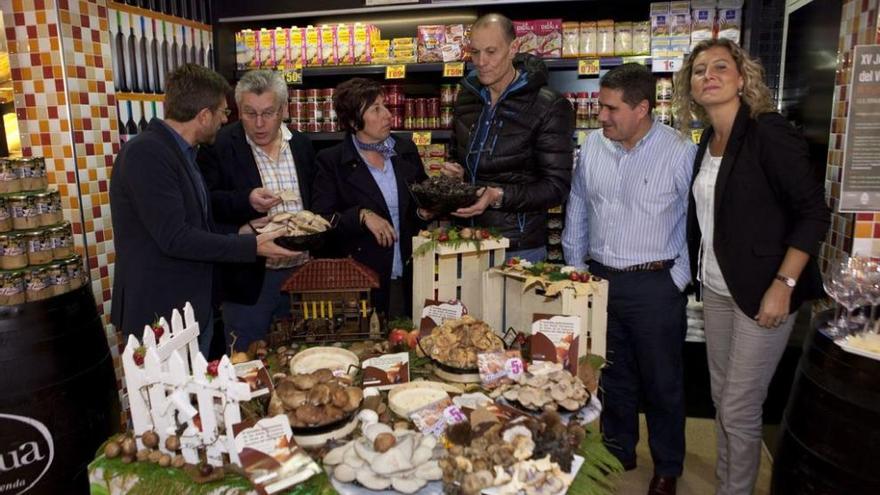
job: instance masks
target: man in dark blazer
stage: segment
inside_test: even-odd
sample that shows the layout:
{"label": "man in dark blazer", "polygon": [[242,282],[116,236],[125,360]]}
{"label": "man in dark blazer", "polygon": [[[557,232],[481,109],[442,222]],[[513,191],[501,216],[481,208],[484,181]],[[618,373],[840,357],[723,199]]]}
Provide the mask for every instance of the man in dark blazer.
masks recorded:
{"label": "man in dark blazer", "polygon": [[[235,226],[249,223],[255,226],[265,223],[266,217],[282,212],[293,212],[310,209],[311,203],[311,186],[315,173],[315,154],[311,143],[305,135],[289,130],[282,121],[287,101],[287,86],[278,72],[265,70],[248,72],[236,85],[235,96],[241,120],[220,130],[214,145],[202,148],[198,160],[207,184],[216,222]],[[235,348],[244,350],[253,341],[265,338],[274,318],[289,314],[289,298],[279,290],[285,280],[309,258],[306,252],[296,256],[267,263],[263,258],[252,263],[219,265],[219,271],[223,318],[227,336],[227,344],[232,344],[231,332],[235,331]]]}
{"label": "man in dark blazer", "polygon": [[170,318],[172,310],[191,302],[201,328],[200,347],[205,354],[211,338],[213,269],[216,262],[254,262],[258,256],[272,257],[289,256],[291,252],[271,242],[278,234],[238,235],[235,228],[226,229],[225,234],[213,230],[207,190],[195,162],[196,146],[213,141],[228,112],[225,96],[231,88],[217,73],[193,64],[186,64],[169,75],[165,98],[165,120],[153,119],[145,130],[126,144],[117,156],[111,176],[110,197],[116,259],[112,299],[111,322],[126,335],[140,335],[144,328],[158,316]]}

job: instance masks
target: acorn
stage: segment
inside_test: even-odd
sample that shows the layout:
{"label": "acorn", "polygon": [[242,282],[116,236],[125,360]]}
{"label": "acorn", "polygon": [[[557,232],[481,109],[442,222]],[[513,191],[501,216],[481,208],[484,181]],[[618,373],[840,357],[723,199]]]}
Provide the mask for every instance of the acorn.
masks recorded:
{"label": "acorn", "polygon": [[104,455],[108,458],[112,459],[118,457],[121,453],[122,450],[120,444],[115,441],[111,441],[106,444],[104,448]]}
{"label": "acorn", "polygon": [[124,464],[129,464],[133,462],[134,462],[134,457],[126,454],[127,455],[122,455],[120,459]]}
{"label": "acorn", "polygon": [[171,435],[166,438],[165,445],[166,449],[173,452],[179,451],[181,447],[180,438],[176,435]]}
{"label": "acorn", "polygon": [[213,472],[215,467],[211,465],[203,462],[198,465],[198,471],[201,476],[205,477],[210,476]]}
{"label": "acorn", "polygon": [[474,234],[471,228],[465,227],[459,232],[459,235],[461,239],[467,240],[471,239],[474,235]]}
{"label": "acorn", "polygon": [[137,451],[137,446],[134,438],[130,437],[126,437],[122,440],[121,444],[121,450],[124,455],[130,456],[134,456]]}
{"label": "acorn", "polygon": [[140,462],[146,462],[149,458],[151,451],[152,450],[144,448],[146,449],[139,449],[136,455],[136,460]]}
{"label": "acorn", "polygon": [[154,430],[150,430],[143,433],[141,437],[142,442],[144,446],[148,448],[153,449],[157,448],[159,441],[159,436]]}
{"label": "acorn", "polygon": [[158,462],[159,466],[163,467],[167,467],[171,465],[171,461],[172,459],[170,455],[166,454],[162,454],[159,459]]}
{"label": "acorn", "polygon": [[164,455],[161,451],[157,450],[153,450],[155,451],[151,451],[148,457],[149,462],[158,463],[160,459]]}
{"label": "acorn", "polygon": [[171,462],[172,466],[176,468],[180,468],[184,466],[186,462],[183,456],[179,454],[175,455]]}

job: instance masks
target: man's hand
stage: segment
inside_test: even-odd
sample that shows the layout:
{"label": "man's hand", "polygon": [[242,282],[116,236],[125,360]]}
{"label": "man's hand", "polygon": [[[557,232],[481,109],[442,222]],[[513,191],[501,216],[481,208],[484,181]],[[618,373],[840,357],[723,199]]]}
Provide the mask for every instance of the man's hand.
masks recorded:
{"label": "man's hand", "polygon": [[268,189],[260,187],[252,190],[249,195],[249,203],[257,212],[264,213],[268,212],[273,207],[282,202],[282,200]]}
{"label": "man's hand", "polygon": [[457,163],[451,162],[444,162],[441,167],[441,173],[446,176],[452,178],[463,180],[464,176],[464,170],[462,166]]}
{"label": "man's hand", "polygon": [[239,234],[260,234],[256,230],[266,226],[269,222],[269,217],[265,216],[250,221],[239,228]]}
{"label": "man's hand", "polygon": [[296,251],[292,251],[281,247],[274,243],[273,240],[287,233],[286,229],[280,229],[272,232],[260,234],[256,236],[257,244],[257,255],[272,259],[277,258],[285,258],[297,256],[303,253]]}
{"label": "man's hand", "polygon": [[386,219],[371,211],[364,212],[364,224],[369,231],[373,234],[376,241],[380,246],[387,247],[393,246],[396,240],[396,233],[393,226]]}
{"label": "man's hand", "polygon": [[494,187],[486,187],[479,191],[478,190],[479,198],[472,206],[464,208],[460,208],[454,212],[450,213],[454,216],[462,218],[468,218],[480,215],[492,204],[496,202],[502,195],[502,190]]}

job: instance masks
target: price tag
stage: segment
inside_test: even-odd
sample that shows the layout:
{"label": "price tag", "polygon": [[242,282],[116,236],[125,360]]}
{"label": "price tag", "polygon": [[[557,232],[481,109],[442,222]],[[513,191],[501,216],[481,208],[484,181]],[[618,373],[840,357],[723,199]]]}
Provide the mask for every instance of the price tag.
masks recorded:
{"label": "price tag", "polygon": [[647,60],[648,56],[627,56],[622,58],[622,64],[631,63],[637,63],[642,65],[646,65]]}
{"label": "price tag", "polygon": [[459,78],[464,76],[464,62],[449,62],[444,64],[443,73],[443,77],[451,77]]}
{"label": "price tag", "polygon": [[598,75],[600,71],[600,63],[599,59],[579,59],[578,62],[578,76],[585,76]]}
{"label": "price tag", "polygon": [[418,146],[427,146],[431,144],[432,136],[431,131],[416,131],[418,132],[413,132],[412,137],[413,142]]}
{"label": "price tag", "polygon": [[298,85],[302,84],[302,68],[286,68],[283,66],[279,66],[278,69],[282,74],[285,81],[288,85]]}
{"label": "price tag", "polygon": [[386,70],[385,79],[402,79],[406,77],[406,64],[395,64],[386,66]]}
{"label": "price tag", "polygon": [[665,58],[652,60],[652,72],[676,72],[681,69],[683,62],[683,57],[676,57],[674,58]]}

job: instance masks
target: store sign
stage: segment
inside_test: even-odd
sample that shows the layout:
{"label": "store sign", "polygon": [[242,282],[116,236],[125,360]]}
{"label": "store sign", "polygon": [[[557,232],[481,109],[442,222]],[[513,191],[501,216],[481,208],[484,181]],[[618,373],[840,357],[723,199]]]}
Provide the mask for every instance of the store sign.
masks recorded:
{"label": "store sign", "polygon": [[582,59],[578,60],[578,76],[589,76],[598,75],[600,71],[600,63],[599,59],[592,58],[594,59]]}
{"label": "store sign", "polygon": [[288,85],[298,85],[302,84],[302,68],[286,68],[283,66],[279,66],[278,70],[282,73],[283,78]]}
{"label": "store sign", "polygon": [[0,493],[24,493],[37,485],[40,480],[48,471],[54,459],[54,442],[51,434],[44,424],[30,417],[7,414],[0,414],[0,473]]}
{"label": "store sign", "polygon": [[880,126],[878,118],[880,114],[880,45],[859,45],[854,48],[852,62],[851,92],[844,149],[839,212],[880,211]]}
{"label": "store sign", "polygon": [[464,76],[464,69],[465,67],[464,62],[448,62],[444,64],[443,73],[443,77],[454,78],[459,78]]}
{"label": "store sign", "polygon": [[431,145],[432,135],[430,131],[417,131],[412,133],[412,140],[416,146],[426,146]]}
{"label": "store sign", "polygon": [[394,64],[386,66],[386,72],[385,79],[404,79],[406,76],[406,64]]}
{"label": "store sign", "polygon": [[657,73],[660,72],[677,72],[683,65],[683,57],[675,57],[671,58],[667,58],[653,59],[651,67],[653,72]]}

